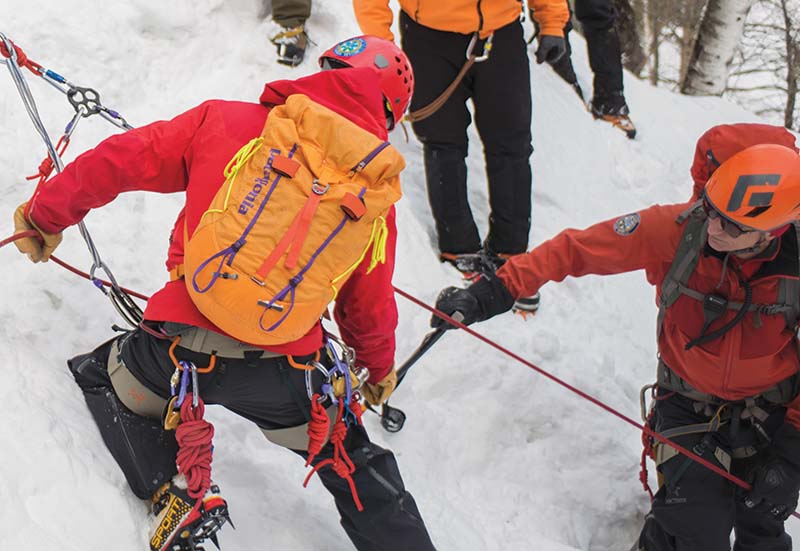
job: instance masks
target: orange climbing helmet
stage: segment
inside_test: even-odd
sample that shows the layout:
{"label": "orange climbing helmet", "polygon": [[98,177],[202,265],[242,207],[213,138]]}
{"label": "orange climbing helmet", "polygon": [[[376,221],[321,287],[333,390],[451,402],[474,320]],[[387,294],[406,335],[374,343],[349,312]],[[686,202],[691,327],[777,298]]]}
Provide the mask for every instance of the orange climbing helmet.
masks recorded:
{"label": "orange climbing helmet", "polygon": [[781,145],[763,144],[749,147],[734,155],[724,162],[714,171],[705,188],[705,198],[711,206],[726,218],[742,227],[765,231],[777,229],[800,218],[800,155],[792,149]]}

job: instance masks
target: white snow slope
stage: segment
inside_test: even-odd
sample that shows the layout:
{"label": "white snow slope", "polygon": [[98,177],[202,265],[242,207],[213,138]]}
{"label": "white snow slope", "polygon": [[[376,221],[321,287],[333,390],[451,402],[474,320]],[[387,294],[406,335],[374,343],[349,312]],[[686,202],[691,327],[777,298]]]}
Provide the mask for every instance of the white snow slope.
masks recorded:
{"label": "white snow slope", "polygon": [[[449,333],[415,368],[391,402],[410,416],[402,433],[385,434],[374,415],[364,416],[375,441],[394,449],[407,484],[417,499],[438,550],[627,551],[639,528],[649,500],[637,481],[641,436],[634,428],[464,333]],[[121,322],[107,300],[88,283],[51,264],[34,266],[9,246],[2,250],[0,301],[0,366],[0,551],[134,551],[147,549],[149,522],[144,504],[129,493],[123,476],[105,448],[64,360],[89,350],[112,335],[111,324]],[[308,26],[315,44],[299,69],[278,66],[267,38],[273,23],[259,18],[260,0],[204,0],[103,2],[99,0],[2,0],[0,29],[36,60],[79,85],[97,88],[104,104],[122,113],[134,125],[171,117],[210,97],[256,101],[264,82],[313,73],[316,56],[339,39],[359,33],[348,0],[317,0]],[[682,202],[690,196],[689,168],[696,139],[713,124],[757,120],[754,116],[723,100],[682,97],[626,76],[626,94],[641,135],[635,141],[587,115],[569,88],[550,70],[534,64],[532,68],[534,103],[534,200],[532,246],[568,227],[582,227],[656,203]],[[509,314],[475,327],[490,338],[634,418],[638,418],[638,388],[655,378],[655,294],[640,273],[603,278],[591,277],[544,286],[541,311],[528,322]],[[260,549],[340,551],[353,548],[339,525],[332,501],[317,480],[303,490],[304,465],[291,453],[267,443],[257,428],[218,407],[206,411],[216,427],[214,475],[229,503],[237,530],[226,527],[219,537],[225,551]],[[183,198],[131,192],[85,220],[102,255],[122,284],[149,295],[163,285],[167,235]],[[431,303],[441,288],[459,281],[455,272],[437,262],[419,143],[395,131],[391,139],[406,155],[405,196],[399,205],[399,239],[395,285]],[[0,238],[12,235],[12,212],[34,189],[23,177],[33,173],[46,153],[4,68],[0,67]],[[25,72],[50,134],[56,139],[73,113],[64,96]],[[428,330],[428,313],[399,297],[398,362],[403,360]],[[488,212],[480,141],[471,130],[470,173],[471,201],[483,232]],[[67,161],[117,130],[97,117],[81,121],[66,156]],[[92,263],[76,230],[69,229],[58,256],[86,270]],[[586,90],[592,87],[583,44],[576,36],[574,61]],[[790,519],[790,531],[800,536],[800,522]]]}

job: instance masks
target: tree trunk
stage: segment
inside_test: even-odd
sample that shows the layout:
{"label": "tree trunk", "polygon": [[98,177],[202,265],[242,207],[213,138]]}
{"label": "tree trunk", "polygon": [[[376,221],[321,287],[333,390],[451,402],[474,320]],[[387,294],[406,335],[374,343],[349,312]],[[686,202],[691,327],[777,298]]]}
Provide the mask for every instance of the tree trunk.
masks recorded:
{"label": "tree trunk", "polygon": [[678,83],[683,82],[686,76],[694,44],[707,1],[708,0],[684,0],[681,13],[681,17],[679,22],[681,33],[678,43],[680,48],[680,66],[678,74]]}
{"label": "tree trunk", "polygon": [[650,83],[656,86],[659,84],[660,70],[660,54],[659,50],[661,43],[661,38],[663,26],[659,11],[656,5],[657,0],[651,0],[647,2],[646,11],[646,16],[648,35],[648,51],[651,64],[648,77]]}
{"label": "tree trunk", "polygon": [[618,14],[616,26],[621,46],[623,57],[623,63],[626,68],[639,77],[646,64],[647,60],[642,47],[635,11],[629,0],[615,0],[615,4]]}
{"label": "tree trunk", "polygon": [[794,115],[798,90],[798,80],[800,80],[800,49],[800,36],[792,34],[793,28],[793,22],[789,12],[786,0],[781,0],[781,6],[784,18],[787,71],[787,99],[784,114],[784,126],[788,129],[794,129]]}
{"label": "tree trunk", "polygon": [[743,30],[746,17],[754,0],[710,0],[702,20],[695,40],[686,74],[681,83],[680,92],[689,95],[712,95],[721,96],[725,89],[731,61]]}

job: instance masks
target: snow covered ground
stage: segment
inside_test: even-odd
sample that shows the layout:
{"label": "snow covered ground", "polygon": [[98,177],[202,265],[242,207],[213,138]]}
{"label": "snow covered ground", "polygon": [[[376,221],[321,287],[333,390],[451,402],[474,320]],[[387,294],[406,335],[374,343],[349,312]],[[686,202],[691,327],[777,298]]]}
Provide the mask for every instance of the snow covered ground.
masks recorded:
{"label": "snow covered ground", "polygon": [[[626,551],[635,537],[649,502],[637,479],[641,437],[635,429],[464,333],[447,334],[413,371],[391,402],[410,416],[403,432],[383,433],[375,416],[364,417],[376,441],[395,450],[407,484],[417,499],[436,545],[441,551]],[[34,266],[10,247],[1,251],[0,329],[3,381],[0,397],[0,550],[139,551],[147,548],[148,521],[145,505],[129,493],[122,474],[105,449],[64,360],[89,349],[111,336],[110,325],[120,322],[105,298],[90,285],[52,264]],[[259,18],[260,0],[204,0],[103,2],[99,0],[2,0],[0,29],[36,60],[80,85],[97,88],[105,105],[121,112],[133,126],[172,116],[208,98],[256,100],[265,81],[296,77],[315,71],[315,57],[335,41],[359,33],[348,0],[317,1],[308,26],[314,43],[304,64],[293,70],[276,64],[268,39],[273,23]],[[631,142],[620,132],[589,117],[572,92],[549,68],[533,65],[534,200],[532,245],[567,227],[581,227],[655,203],[684,202],[692,192],[688,170],[696,138],[714,123],[758,121],[756,117],[723,100],[686,98],[626,77],[626,93],[640,136]],[[655,295],[640,273],[602,278],[590,277],[544,286],[541,311],[528,322],[510,314],[477,326],[486,336],[634,418],[638,418],[638,389],[655,378]],[[236,531],[226,527],[220,535],[223,550],[337,551],[351,549],[329,497],[317,480],[303,490],[304,468],[293,454],[266,443],[257,428],[216,407],[206,413],[216,426],[214,476],[229,501]],[[168,233],[183,197],[129,194],[88,217],[87,224],[104,259],[123,285],[150,294],[162,285]],[[435,259],[433,226],[426,200],[420,143],[396,131],[391,139],[406,155],[405,196],[399,205],[399,240],[395,285],[429,302],[458,276]],[[4,68],[0,66],[0,238],[12,234],[11,214],[34,188],[23,177],[33,173],[46,153]],[[28,80],[50,134],[57,139],[73,112],[63,96],[32,75]],[[405,358],[427,332],[428,313],[399,297],[398,362]],[[480,141],[471,132],[470,179],[472,206],[484,232],[488,212]],[[116,130],[98,117],[81,122],[66,156],[67,161]],[[68,230],[58,255],[85,270],[92,264],[77,230]],[[575,35],[574,61],[585,90],[592,88],[584,47]],[[800,522],[790,518],[790,532],[800,537]]]}

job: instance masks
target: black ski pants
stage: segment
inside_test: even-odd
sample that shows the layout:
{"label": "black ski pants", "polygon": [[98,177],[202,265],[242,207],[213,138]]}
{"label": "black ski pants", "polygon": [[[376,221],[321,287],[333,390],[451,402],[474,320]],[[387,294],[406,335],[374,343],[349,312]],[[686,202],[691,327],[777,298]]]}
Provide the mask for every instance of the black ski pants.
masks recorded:
{"label": "black ski pants", "polygon": [[[436,225],[439,250],[446,253],[475,253],[483,246],[468,201],[466,157],[468,150],[467,128],[472,123],[467,101],[472,99],[476,127],[483,143],[489,194],[490,218],[485,247],[494,253],[521,253],[527,250],[531,213],[531,95],[528,53],[520,22],[515,21],[495,31],[491,53],[487,60],[474,65],[445,104],[433,116],[413,124],[413,130],[423,146],[428,197]],[[417,23],[401,11],[400,26],[403,48],[412,63],[415,75],[415,88],[410,111],[424,107],[441,94],[453,81],[466,60],[465,54],[472,35],[434,30]],[[482,52],[483,40],[476,45],[476,52]]]}
{"label": "black ski pants", "polygon": [[[352,476],[364,508],[364,512],[357,511],[348,484],[328,467],[318,471],[321,481],[332,495],[341,518],[341,523],[358,551],[380,551],[435,550],[413,497],[405,488],[392,452],[371,443],[363,426],[349,428],[344,447],[357,468]],[[115,395],[106,366],[111,345],[111,340],[91,353],[70,360],[69,366],[109,449],[121,467],[134,493],[144,500],[177,472],[175,464],[177,449],[173,431],[163,431],[161,420],[136,415],[124,406]],[[216,368],[211,373],[199,375],[200,394],[207,405],[218,404],[267,430],[301,425],[309,421],[310,403],[307,395],[305,372],[290,366],[285,356],[262,359],[256,356],[246,359],[217,358]],[[169,382],[175,368],[167,352],[171,341],[158,339],[140,329],[123,336],[120,353],[125,366],[142,385],[165,399],[169,397]],[[175,354],[179,360],[191,361],[201,368],[209,364],[209,356],[178,347]],[[314,461],[314,465],[333,456],[333,447],[329,442]],[[312,376],[312,387],[318,389],[323,379],[316,370]],[[305,460],[307,453],[303,450],[292,450]]]}
{"label": "black ski pants", "polygon": [[[617,108],[625,103],[623,91],[623,70],[619,37],[615,26],[617,15],[613,0],[576,0],[574,15],[581,24],[587,45],[590,66],[594,76],[593,89],[593,103],[597,105],[605,105]],[[564,55],[552,67],[568,82],[573,83],[577,81],[569,54]],[[572,53],[568,38],[573,25],[569,21],[563,30],[567,38],[568,54]]]}
{"label": "black ski pants", "polygon": [[[739,487],[703,466],[682,455],[676,455],[658,467],[664,482],[656,494],[639,540],[639,549],[647,551],[730,551],[730,533],[735,532],[734,551],[791,551],[791,539],[784,529],[784,523],[776,518],[744,507]],[[725,468],[716,455],[717,448],[730,454],[732,449],[750,446],[760,450],[755,456],[731,460],[730,473],[748,482],[753,471],[765,458],[767,444],[748,421],[727,423],[718,432],[683,435],[672,438],[676,443],[693,451],[721,468]],[[655,430],[659,432],[696,423],[707,423],[711,418],[704,412],[696,412],[693,401],[681,395],[661,390],[655,408]],[[772,405],[770,416],[762,425],[765,432],[771,436],[784,421],[785,408]]]}

